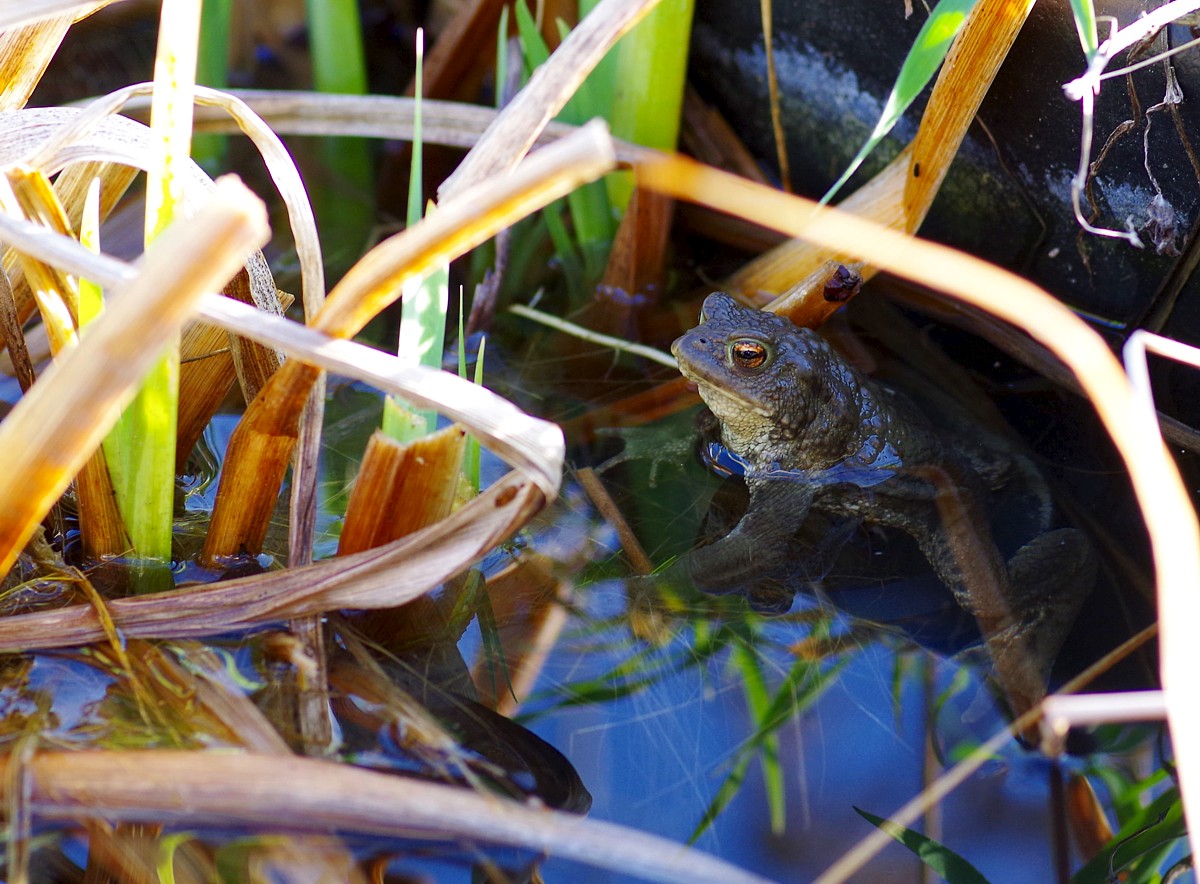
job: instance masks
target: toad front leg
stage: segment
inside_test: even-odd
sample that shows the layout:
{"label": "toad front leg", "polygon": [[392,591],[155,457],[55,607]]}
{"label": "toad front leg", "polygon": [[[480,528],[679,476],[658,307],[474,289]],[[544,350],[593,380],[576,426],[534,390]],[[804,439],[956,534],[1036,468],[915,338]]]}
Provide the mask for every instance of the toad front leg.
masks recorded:
{"label": "toad front leg", "polygon": [[766,613],[777,613],[788,610],[795,594],[795,587],[789,587],[785,578],[792,565],[793,539],[809,514],[815,494],[814,487],[805,484],[747,477],[750,499],[745,515],[729,533],[712,543],[695,549],[682,558],[676,566],[696,589],[711,594],[744,594],[754,609]]}

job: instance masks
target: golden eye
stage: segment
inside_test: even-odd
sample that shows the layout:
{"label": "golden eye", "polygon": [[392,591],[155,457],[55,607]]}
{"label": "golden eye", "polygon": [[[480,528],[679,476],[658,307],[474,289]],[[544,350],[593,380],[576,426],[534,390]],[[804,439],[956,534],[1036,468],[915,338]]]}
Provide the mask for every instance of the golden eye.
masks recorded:
{"label": "golden eye", "polygon": [[729,348],[729,355],[735,365],[740,368],[750,370],[756,370],[761,368],[768,362],[769,356],[768,348],[763,342],[753,339],[740,339],[732,342]]}

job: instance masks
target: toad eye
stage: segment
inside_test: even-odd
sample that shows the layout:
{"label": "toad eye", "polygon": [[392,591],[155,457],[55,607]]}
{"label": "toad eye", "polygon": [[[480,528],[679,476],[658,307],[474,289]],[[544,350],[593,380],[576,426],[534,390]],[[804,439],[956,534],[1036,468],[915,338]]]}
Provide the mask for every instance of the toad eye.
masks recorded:
{"label": "toad eye", "polygon": [[746,370],[758,370],[766,366],[770,359],[770,352],[766,344],[756,339],[744,338],[732,341],[728,348],[729,357],[736,367]]}

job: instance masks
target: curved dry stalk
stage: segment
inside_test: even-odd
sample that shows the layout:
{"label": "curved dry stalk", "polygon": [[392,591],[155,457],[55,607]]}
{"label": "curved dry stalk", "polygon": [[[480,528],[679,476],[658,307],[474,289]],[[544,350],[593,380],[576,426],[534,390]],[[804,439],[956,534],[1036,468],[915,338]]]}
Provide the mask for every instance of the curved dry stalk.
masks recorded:
{"label": "curved dry stalk", "polygon": [[25,767],[31,786],[29,808],[39,819],[167,822],[186,826],[243,827],[327,833],[331,830],[387,837],[449,837],[524,848],[652,880],[686,882],[762,882],[766,880],[698,850],[614,824],[519,804],[457,788],[378,773],[322,760],[246,754],[197,753],[178,751],[82,751],[36,753]]}
{"label": "curved dry stalk", "polygon": [[1129,381],[1104,341],[1069,309],[1032,283],[972,256],[884,228],[869,221],[758,185],[678,157],[638,168],[641,185],[764,223],[789,235],[808,239],[824,248],[843,250],[882,269],[986,310],[1021,329],[1053,351],[1073,371],[1098,412],[1126,464],[1149,532],[1157,571],[1160,618],[1162,625],[1162,671],[1186,807],[1200,798],[1200,709],[1185,692],[1200,663],[1195,643],[1183,638],[1183,632],[1200,622],[1200,526],[1174,463],[1169,457],[1155,421],[1147,419]]}
{"label": "curved dry stalk", "polygon": [[[300,263],[302,291],[306,316],[313,316],[324,300],[325,290],[323,262],[315,220],[302,179],[291,156],[276,133],[238,97],[208,87],[196,87],[194,92],[196,105],[220,110],[250,139],[259,153],[284,203]],[[69,114],[59,128],[48,138],[30,149],[21,161],[36,168],[56,170],[69,148],[107,140],[110,134],[105,124],[135,98],[145,98],[153,92],[152,82],[128,86],[93,101],[83,109],[48,109],[52,112]],[[130,129],[122,123],[122,129],[111,134],[124,138],[139,132],[145,136],[129,146],[134,153],[125,163],[142,169],[144,161],[134,159],[145,156],[152,146],[149,129]],[[191,163],[192,178],[204,182],[209,178],[196,164]],[[26,118],[36,121],[41,114]]]}
{"label": "curved dry stalk", "polygon": [[[281,135],[348,136],[383,139],[411,140],[413,136],[414,99],[400,96],[331,94],[314,92],[234,89],[224,93],[244,101],[274,132]],[[442,100],[422,99],[422,138],[425,143],[471,149],[499,114],[491,107]],[[239,130],[227,115],[212,108],[197,107],[195,119],[197,132],[229,133]],[[630,164],[661,152],[618,139],[612,141],[618,162]],[[544,146],[570,134],[579,127],[551,120],[534,141],[534,146]],[[126,112],[148,111],[149,103],[137,97],[126,104]]]}
{"label": "curved dry stalk", "polygon": [[[546,498],[538,484],[511,472],[478,497],[434,526],[374,549],[305,566],[206,585],[109,601],[106,612],[122,635],[132,638],[200,638],[345,608],[373,609],[394,607],[426,593],[491,552],[544,506]],[[101,618],[90,605],[75,605],[55,610],[0,618],[0,653],[16,653],[104,641],[106,635]]]}
{"label": "curved dry stalk", "polygon": [[173,225],[168,236],[146,254],[135,277],[66,357],[54,363],[0,425],[0,458],[6,465],[0,476],[0,573],[8,571],[26,540],[112,425],[133,394],[137,383],[166,343],[178,332],[200,295],[224,284],[243,264],[249,252],[266,241],[269,235],[264,204],[235,179],[219,183],[209,204],[185,225]]}

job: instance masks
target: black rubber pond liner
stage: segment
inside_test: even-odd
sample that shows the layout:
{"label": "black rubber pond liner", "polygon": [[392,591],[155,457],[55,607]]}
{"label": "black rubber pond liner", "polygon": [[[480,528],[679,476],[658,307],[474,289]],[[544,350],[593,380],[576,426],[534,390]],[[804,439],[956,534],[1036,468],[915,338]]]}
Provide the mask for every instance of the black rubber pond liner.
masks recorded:
{"label": "black rubber pond liner", "polygon": [[[1067,1],[1038,2],[1001,70],[920,233],[1022,273],[1072,305],[1115,324],[1133,323],[1145,314],[1194,236],[1192,227],[1200,208],[1200,168],[1193,163],[1198,152],[1180,136],[1200,144],[1200,109],[1186,97],[1200,95],[1200,58],[1192,48],[1170,59],[1184,102],[1156,110],[1167,89],[1166,63],[1157,62],[1131,75],[1106,80],[1097,104],[1093,158],[1098,164],[1093,183],[1099,226],[1137,229],[1147,247],[1081,234],[1071,209],[1070,184],[1079,160],[1081,121],[1079,104],[1066,97],[1061,86],[1084,73],[1085,63]],[[813,0],[774,0],[774,45],[792,184],[797,193],[819,197],[837,179],[873,127],[926,14],[919,8],[906,20],[903,5],[850,0],[834,10]],[[759,7],[698,0],[692,50],[692,80],[727,116],[756,155],[777,176]],[[852,181],[846,193],[881,168],[915,132],[922,108],[915,106]],[[1098,1],[1097,16],[1114,15],[1125,25],[1141,14],[1141,3]],[[1144,56],[1192,39],[1188,28],[1172,27]],[[1199,317],[1187,323],[1192,339],[1200,337]]]}

